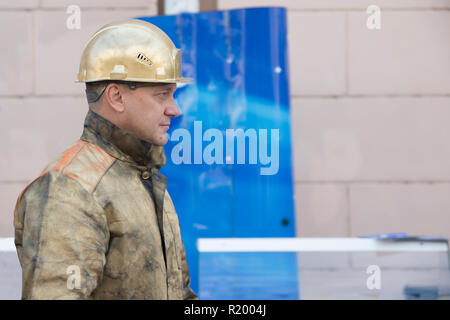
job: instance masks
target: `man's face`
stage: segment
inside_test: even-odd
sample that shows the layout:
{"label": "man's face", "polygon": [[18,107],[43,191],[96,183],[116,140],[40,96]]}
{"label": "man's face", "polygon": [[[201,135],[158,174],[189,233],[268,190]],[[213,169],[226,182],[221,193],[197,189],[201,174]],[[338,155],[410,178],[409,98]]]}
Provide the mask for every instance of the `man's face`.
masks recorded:
{"label": "man's face", "polygon": [[173,95],[176,89],[176,84],[165,84],[163,85],[139,87],[134,90],[124,90],[123,98],[125,105],[125,130],[130,132],[140,139],[147,141],[159,146],[165,145],[168,140],[167,132],[172,118],[178,116],[180,112],[174,100]]}

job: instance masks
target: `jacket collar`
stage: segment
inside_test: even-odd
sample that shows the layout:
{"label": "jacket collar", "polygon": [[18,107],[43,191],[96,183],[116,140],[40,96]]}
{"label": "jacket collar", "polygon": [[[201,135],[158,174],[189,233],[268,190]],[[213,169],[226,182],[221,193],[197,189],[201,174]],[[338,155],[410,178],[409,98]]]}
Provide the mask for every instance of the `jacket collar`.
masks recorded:
{"label": "jacket collar", "polygon": [[158,170],[165,165],[166,159],[163,147],[154,145],[149,142],[140,139],[118,127],[106,119],[91,110],[89,110],[86,116],[83,133],[81,139],[97,145],[103,149],[112,156],[118,159],[129,163],[141,169],[149,169]]}

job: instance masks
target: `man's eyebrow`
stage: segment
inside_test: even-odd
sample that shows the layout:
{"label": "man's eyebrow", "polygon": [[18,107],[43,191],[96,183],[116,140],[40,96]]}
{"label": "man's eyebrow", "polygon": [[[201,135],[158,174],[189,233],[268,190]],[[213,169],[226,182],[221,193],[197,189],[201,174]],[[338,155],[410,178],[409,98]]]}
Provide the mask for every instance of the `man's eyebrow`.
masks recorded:
{"label": "man's eyebrow", "polygon": [[168,86],[161,86],[157,87],[156,91],[165,91],[176,90],[176,87],[167,85]]}

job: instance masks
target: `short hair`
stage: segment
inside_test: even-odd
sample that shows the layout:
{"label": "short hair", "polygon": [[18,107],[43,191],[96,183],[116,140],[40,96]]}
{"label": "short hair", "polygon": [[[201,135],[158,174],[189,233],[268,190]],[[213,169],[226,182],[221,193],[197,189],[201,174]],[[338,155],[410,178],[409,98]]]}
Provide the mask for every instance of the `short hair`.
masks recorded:
{"label": "short hair", "polygon": [[125,84],[131,89],[129,90],[134,90],[139,87],[165,85],[169,83],[151,82],[134,82],[130,81],[110,80],[104,80],[106,81],[86,82],[86,97],[90,108],[93,109],[97,108],[96,104],[100,99],[103,95],[106,88],[110,83]]}
{"label": "short hair", "polygon": [[99,81],[101,82],[96,82],[86,83],[86,88],[85,93],[86,91],[86,97],[89,104],[97,102],[103,94],[108,84],[108,82],[104,81]]}

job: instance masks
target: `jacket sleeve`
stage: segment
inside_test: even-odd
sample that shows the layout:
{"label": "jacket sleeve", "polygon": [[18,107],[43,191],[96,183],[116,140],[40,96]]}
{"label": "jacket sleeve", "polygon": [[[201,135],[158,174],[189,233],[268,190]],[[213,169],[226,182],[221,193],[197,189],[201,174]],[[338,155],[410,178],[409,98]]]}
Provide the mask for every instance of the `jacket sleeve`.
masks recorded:
{"label": "jacket sleeve", "polygon": [[183,299],[186,300],[198,300],[198,298],[194,291],[191,289],[190,284],[191,286],[191,281],[189,269],[188,265],[184,246],[183,242],[182,243],[181,258],[181,262],[182,264],[181,266],[182,272],[184,289],[183,287]]}
{"label": "jacket sleeve", "polygon": [[181,228],[175,208],[172,200],[168,191],[166,190],[165,194],[166,198],[164,206],[168,213],[168,219],[173,221],[171,223],[174,228],[174,232],[176,235],[177,241],[176,239],[178,251],[177,254],[180,262],[181,276],[182,286],[181,299],[186,300],[197,300],[198,298],[194,291],[190,288],[191,282],[189,267],[187,261],[185,249],[183,241],[181,237]]}
{"label": "jacket sleeve", "polygon": [[105,213],[92,196],[75,180],[55,172],[49,172],[34,182],[24,193],[18,201],[15,214],[15,242],[19,259],[22,267],[22,299],[88,299],[101,280],[109,238],[109,233]]}

